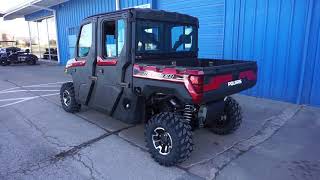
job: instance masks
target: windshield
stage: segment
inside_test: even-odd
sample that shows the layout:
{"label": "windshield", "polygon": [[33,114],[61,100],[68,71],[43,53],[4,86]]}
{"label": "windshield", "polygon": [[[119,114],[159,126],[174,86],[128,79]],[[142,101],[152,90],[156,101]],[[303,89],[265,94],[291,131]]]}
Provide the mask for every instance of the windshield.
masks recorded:
{"label": "windshield", "polygon": [[172,24],[163,22],[145,21],[137,21],[137,33],[136,44],[137,54],[147,53],[168,53],[187,52],[191,52],[196,50],[195,31],[195,27],[190,25],[186,25]]}

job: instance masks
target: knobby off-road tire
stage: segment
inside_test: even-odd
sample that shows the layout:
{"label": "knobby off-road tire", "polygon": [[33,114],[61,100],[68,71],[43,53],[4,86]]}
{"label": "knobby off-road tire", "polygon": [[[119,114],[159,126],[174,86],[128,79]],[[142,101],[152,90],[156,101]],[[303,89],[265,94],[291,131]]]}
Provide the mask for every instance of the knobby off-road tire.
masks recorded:
{"label": "knobby off-road tire", "polygon": [[75,95],[74,87],[72,82],[68,82],[63,84],[60,90],[60,98],[63,109],[67,112],[73,113],[78,112],[80,111],[81,107],[81,105],[80,104],[76,102]]}
{"label": "knobby off-road tire", "polygon": [[231,134],[232,133],[237,130],[240,126],[242,121],[242,111],[240,106],[236,100],[230,97],[227,97],[225,104],[224,111],[221,117],[213,122],[209,127],[212,132],[216,134],[223,135]]}
{"label": "knobby off-road tire", "polygon": [[[193,149],[192,135],[191,126],[187,123],[183,121],[183,117],[177,114],[169,112],[164,112],[158,114],[154,116],[146,123],[145,128],[145,139],[150,153],[153,158],[161,165],[167,166],[171,166],[184,161],[189,158],[191,153]],[[168,148],[169,152],[159,150],[160,148],[157,149],[156,146],[160,145],[162,142],[154,141],[158,139],[156,135],[161,135],[161,132],[165,132],[168,134],[164,137],[167,137],[167,141],[169,138],[169,145],[171,140],[171,149]],[[165,148],[162,150],[166,150]]]}

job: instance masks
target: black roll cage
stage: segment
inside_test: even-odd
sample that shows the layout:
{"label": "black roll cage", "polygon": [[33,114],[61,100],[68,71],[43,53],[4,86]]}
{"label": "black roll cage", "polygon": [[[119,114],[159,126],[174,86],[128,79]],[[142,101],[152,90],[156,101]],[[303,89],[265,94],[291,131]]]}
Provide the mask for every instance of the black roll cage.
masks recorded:
{"label": "black roll cage", "polygon": [[[198,18],[187,15],[174,12],[166,12],[161,10],[147,9],[131,8],[100,14],[88,17],[83,21],[93,18],[111,17],[109,19],[127,19],[127,40],[126,38],[127,43],[130,43],[130,49],[131,50],[127,49],[128,53],[132,56],[132,64],[136,60],[143,59],[147,59],[152,58],[152,59],[175,58],[183,58],[187,57],[196,58],[198,55],[199,48],[198,47],[198,33],[199,23]],[[194,34],[193,36],[195,44],[195,50],[193,51],[165,52],[167,53],[152,53],[136,54],[136,34],[137,20],[158,22],[157,21],[166,23],[171,24],[175,24],[185,26],[194,26]]]}

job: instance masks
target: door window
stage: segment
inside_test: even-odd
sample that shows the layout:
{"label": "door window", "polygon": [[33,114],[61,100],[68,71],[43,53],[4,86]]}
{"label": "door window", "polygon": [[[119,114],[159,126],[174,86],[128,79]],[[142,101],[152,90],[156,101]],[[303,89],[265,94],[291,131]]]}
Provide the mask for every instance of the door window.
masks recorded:
{"label": "door window", "polygon": [[125,24],[124,20],[118,20],[117,22],[118,32],[118,36],[117,40],[118,44],[118,55],[120,55],[124,46],[125,40]]}
{"label": "door window", "polygon": [[108,58],[117,57],[120,55],[124,46],[125,40],[125,21],[123,20],[120,20],[116,21],[107,21],[103,23],[104,31],[103,29],[104,44],[103,42],[104,48],[104,57]]}
{"label": "door window", "polygon": [[92,24],[90,23],[91,24],[87,24],[82,27],[81,30],[80,36],[78,44],[78,57],[85,57],[89,54],[91,46],[92,46]]}

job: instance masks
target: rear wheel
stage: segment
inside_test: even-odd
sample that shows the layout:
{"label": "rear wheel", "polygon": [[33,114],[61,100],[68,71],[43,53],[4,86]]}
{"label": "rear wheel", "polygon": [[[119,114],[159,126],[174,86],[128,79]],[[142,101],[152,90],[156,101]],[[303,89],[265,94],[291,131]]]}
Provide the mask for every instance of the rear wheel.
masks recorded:
{"label": "rear wheel", "polygon": [[147,146],[152,157],[160,164],[166,166],[171,166],[184,161],[189,158],[191,153],[193,149],[192,134],[191,127],[188,123],[184,122],[183,118],[179,115],[171,112],[164,112],[156,115],[151,118],[147,123],[145,127],[145,135]]}
{"label": "rear wheel", "polygon": [[241,108],[237,101],[234,99],[230,97],[227,97],[226,101],[225,99],[225,104],[224,111],[220,117],[220,118],[216,120],[209,126],[210,130],[216,134],[223,135],[230,134],[237,130],[240,126],[242,121],[242,113]]}
{"label": "rear wheel", "polygon": [[81,105],[80,104],[76,102],[74,89],[73,84],[72,82],[68,82],[63,84],[60,90],[60,98],[63,109],[67,112],[73,113],[78,112],[80,111],[81,107]]}

